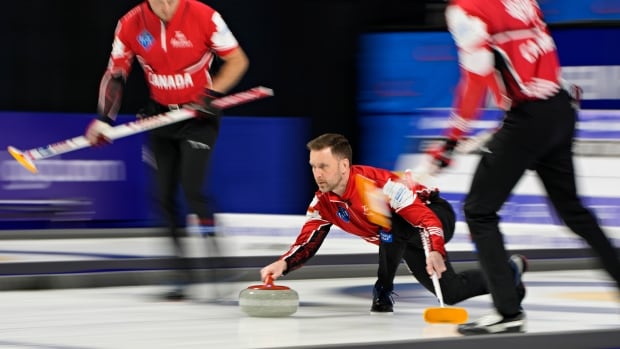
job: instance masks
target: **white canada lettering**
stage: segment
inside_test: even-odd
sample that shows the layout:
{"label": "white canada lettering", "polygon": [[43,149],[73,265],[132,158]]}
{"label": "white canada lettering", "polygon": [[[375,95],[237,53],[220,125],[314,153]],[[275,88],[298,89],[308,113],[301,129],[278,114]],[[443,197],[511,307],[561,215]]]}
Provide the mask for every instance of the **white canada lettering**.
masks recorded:
{"label": "white canada lettering", "polygon": [[183,89],[194,86],[194,84],[191,76],[189,73],[168,75],[149,73],[149,80],[150,84],[160,89],[169,90],[178,90]]}

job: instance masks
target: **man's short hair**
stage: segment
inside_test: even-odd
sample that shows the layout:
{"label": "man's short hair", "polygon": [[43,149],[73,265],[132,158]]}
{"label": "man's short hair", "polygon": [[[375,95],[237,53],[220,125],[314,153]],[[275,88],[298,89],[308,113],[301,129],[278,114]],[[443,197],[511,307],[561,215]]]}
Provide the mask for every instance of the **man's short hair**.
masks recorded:
{"label": "man's short hair", "polygon": [[315,151],[322,150],[326,148],[331,148],[332,154],[339,158],[344,158],[348,159],[350,164],[352,163],[352,149],[350,144],[347,138],[340,134],[332,133],[325,133],[315,138],[307,143],[308,150]]}

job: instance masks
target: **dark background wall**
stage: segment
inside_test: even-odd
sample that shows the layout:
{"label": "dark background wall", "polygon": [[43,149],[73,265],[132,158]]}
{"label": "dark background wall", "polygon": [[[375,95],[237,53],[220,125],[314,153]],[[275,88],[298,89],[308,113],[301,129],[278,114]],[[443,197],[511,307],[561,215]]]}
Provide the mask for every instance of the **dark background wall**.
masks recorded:
{"label": "dark background wall", "polygon": [[[251,68],[236,90],[262,85],[274,88],[277,97],[228,111],[230,115],[303,116],[311,118],[313,136],[325,132],[340,132],[349,137],[355,146],[358,140],[355,100],[357,76],[355,58],[357,33],[370,27],[401,25],[425,25],[428,1],[385,0],[381,1],[355,0],[210,0],[205,2],[221,13],[250,57]],[[6,4],[2,23],[3,47],[0,57],[0,110],[80,112],[95,112],[99,81],[107,63],[116,21],[127,11],[142,1],[134,0],[23,0]],[[147,97],[141,69],[136,66],[127,86],[121,113],[135,113]]]}
{"label": "dark background wall", "polygon": [[[417,27],[427,25],[434,8],[445,6],[444,0],[203,0],[220,12],[250,58],[250,69],[235,91],[262,85],[275,89],[275,97],[226,111],[228,115],[249,116],[306,117],[310,119],[311,138],[327,131],[342,133],[351,140],[357,162],[360,137],[360,128],[357,122],[356,97],[357,68],[356,63],[357,37],[360,32],[372,28]],[[15,111],[70,112],[95,113],[100,79],[106,67],[117,20],[141,0],[20,0],[5,4],[4,18],[0,25],[3,38],[3,48],[0,57],[0,110]],[[139,66],[135,65],[125,90],[121,113],[134,114],[148,97],[143,75]],[[314,183],[308,170],[306,181],[314,192]]]}

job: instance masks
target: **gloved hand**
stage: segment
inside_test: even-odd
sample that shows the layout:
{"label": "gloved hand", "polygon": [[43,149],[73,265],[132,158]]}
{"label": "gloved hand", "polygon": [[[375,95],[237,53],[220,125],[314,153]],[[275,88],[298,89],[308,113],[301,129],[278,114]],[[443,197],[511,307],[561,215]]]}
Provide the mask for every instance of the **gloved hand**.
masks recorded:
{"label": "gloved hand", "polygon": [[569,94],[571,98],[571,103],[573,107],[576,111],[580,109],[580,105],[583,94],[583,90],[580,86],[573,84],[570,87]]}
{"label": "gloved hand", "polygon": [[104,136],[104,132],[112,127],[111,124],[111,119],[107,118],[102,118],[105,120],[97,119],[93,119],[87,127],[84,137],[94,146],[100,146],[110,144],[112,141]]}
{"label": "gloved hand", "polygon": [[570,99],[572,105],[575,110],[580,110],[580,103],[583,96],[583,89],[579,86],[568,81],[563,79],[560,81],[562,89],[568,92]]}
{"label": "gloved hand", "polygon": [[442,143],[430,149],[427,153],[430,155],[432,164],[439,170],[443,168],[447,167],[451,164],[454,151],[458,142],[457,139],[447,139]]}
{"label": "gloved hand", "polygon": [[200,112],[197,116],[200,117],[200,113],[207,116],[219,115],[220,109],[212,105],[212,102],[216,99],[224,96],[224,94],[218,92],[210,89],[205,89],[196,96],[193,103],[188,106]]}
{"label": "gloved hand", "polygon": [[151,100],[149,100],[144,106],[137,111],[136,116],[137,119],[142,119],[146,118],[166,112],[167,110],[163,109],[162,106]]}

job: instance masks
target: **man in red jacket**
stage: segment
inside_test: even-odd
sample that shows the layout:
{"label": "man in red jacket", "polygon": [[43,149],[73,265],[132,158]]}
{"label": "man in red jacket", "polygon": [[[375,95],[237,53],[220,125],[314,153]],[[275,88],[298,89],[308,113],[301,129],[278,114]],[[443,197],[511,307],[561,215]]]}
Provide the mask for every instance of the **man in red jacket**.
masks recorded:
{"label": "man in red jacket", "polygon": [[577,194],[572,156],[572,146],[577,116],[574,102],[579,99],[580,89],[572,85],[564,89],[560,76],[560,66],[555,44],[543,19],[539,6],[535,0],[452,0],[446,10],[447,24],[459,51],[461,78],[456,92],[454,110],[451,119],[451,126],[446,132],[447,142],[429,151],[429,173],[450,165],[453,151],[460,138],[468,133],[470,124],[477,116],[485,92],[490,91],[499,107],[506,110],[502,126],[486,146],[474,175],[469,192],[464,203],[464,212],[497,313],[459,327],[459,332],[466,335],[525,331],[526,317],[521,305],[521,298],[514,284],[510,266],[506,261],[507,254],[499,227],[498,212],[526,170],[536,170],[556,211],[570,229],[586,240],[599,256],[603,266],[620,288],[620,261],[612,244],[601,229],[592,213],[583,206]]}
{"label": "man in red jacket", "polygon": [[[320,136],[306,144],[310,152],[310,164],[318,189],[306,212],[307,219],[294,243],[278,260],[261,269],[261,276],[264,282],[269,275],[275,279],[300,267],[316,254],[333,224],[347,232],[379,246],[379,258],[378,279],[375,285],[371,312],[392,314],[393,310],[393,281],[398,267],[403,259],[414,276],[425,288],[435,293],[430,275],[438,273],[445,303],[454,304],[468,298],[489,293],[480,270],[472,270],[456,273],[449,262],[444,244],[453,236],[455,227],[455,214],[450,204],[440,196],[437,189],[430,189],[420,184],[405,183],[399,175],[387,170],[368,166],[352,165],[352,149],[347,139],[343,135],[327,133]],[[360,194],[360,188],[354,179],[359,174],[375,182],[376,186],[381,189],[389,203],[391,214],[391,229],[372,223],[368,216],[368,210]],[[516,255],[511,258],[523,297],[526,292],[519,278],[525,266],[524,257]],[[422,243],[422,234],[430,239],[430,252],[427,258]]]}
{"label": "man in red jacket", "polygon": [[[147,0],[131,10],[118,21],[108,66],[101,80],[98,107],[99,117],[91,122],[86,131],[85,137],[93,144],[105,143],[102,133],[113,124],[120,106],[123,89],[135,58],[143,69],[151,98],[139,113],[140,118],[167,112],[188,105],[197,110],[197,117],[153,130],[149,136],[150,148],[154,156],[160,205],[167,221],[169,233],[173,241],[179,269],[186,269],[184,251],[177,226],[179,212],[176,204],[177,188],[180,182],[190,212],[198,216],[203,234],[213,234],[213,213],[203,193],[204,184],[207,179],[209,160],[219,132],[221,112],[211,106],[211,101],[232,89],[246,72],[249,63],[246,55],[219,13],[205,4],[195,0]],[[177,281],[180,287],[169,294],[172,299],[184,299],[182,285],[192,281],[188,273],[183,273]],[[210,70],[214,58],[220,58],[222,62],[216,75],[212,76]]]}

